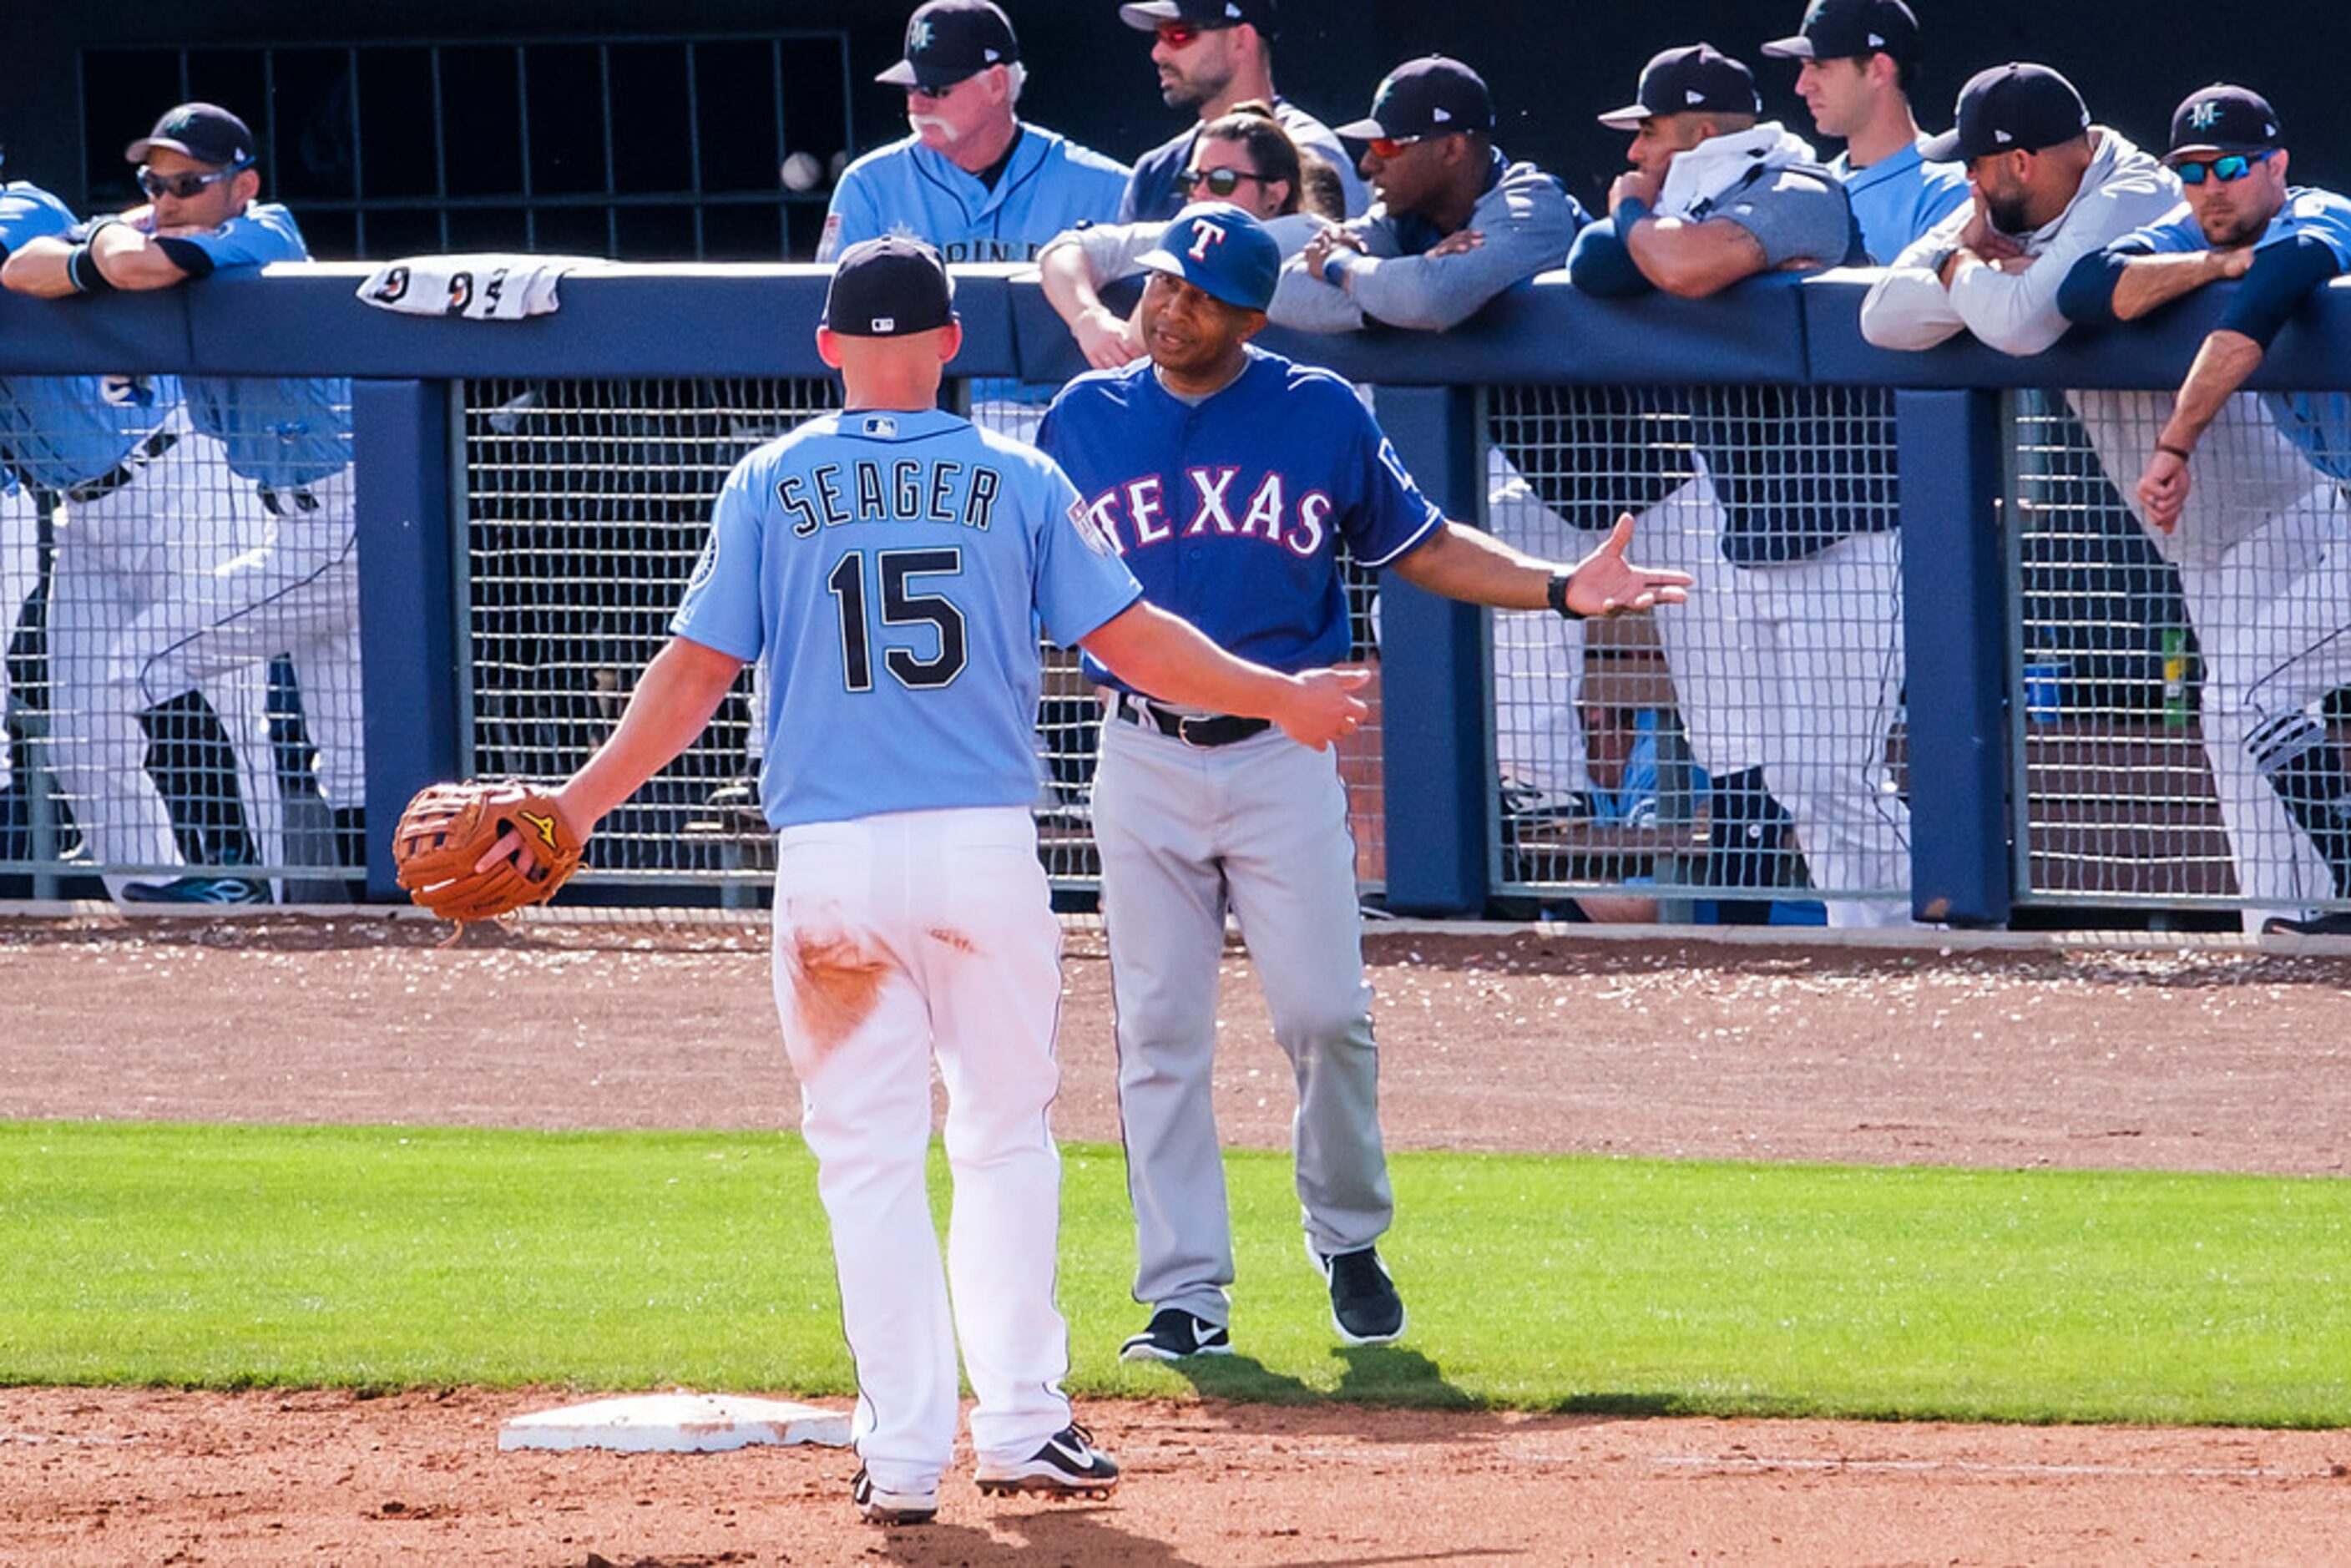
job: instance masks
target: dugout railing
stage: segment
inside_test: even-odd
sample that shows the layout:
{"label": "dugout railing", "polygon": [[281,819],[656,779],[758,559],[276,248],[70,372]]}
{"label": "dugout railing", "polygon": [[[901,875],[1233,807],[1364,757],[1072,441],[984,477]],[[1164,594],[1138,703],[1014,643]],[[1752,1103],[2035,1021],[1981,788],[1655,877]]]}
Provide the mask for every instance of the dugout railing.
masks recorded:
{"label": "dugout railing", "polygon": [[[1621,505],[1654,522],[1698,475],[1757,515],[1856,508],[1898,538],[1907,702],[1886,727],[1879,792],[1907,812],[1908,896],[1924,917],[1997,926],[2022,904],[2230,908],[2243,902],[2202,755],[2196,639],[2173,574],[2116,496],[2067,392],[2134,392],[2174,386],[2223,300],[2214,288],[2140,329],[2073,337],[2045,356],[2014,361],[1964,342],[1919,355],[1871,349],[1856,326],[1865,277],[1760,280],[1716,301],[1595,302],[1551,277],[1513,292],[1456,332],[1265,340],[1363,383],[1407,465],[1446,507],[1545,554],[1575,554]],[[364,267],[325,265],[149,296],[47,303],[0,296],[0,374],[195,373],[351,378],[365,700],[366,889],[392,898],[388,830],[414,788],[474,770],[555,776],[584,757],[661,636],[718,481],[739,455],[836,396],[811,349],[825,275],[799,267],[622,267],[568,278],[557,314],[512,324],[392,316],[354,298]],[[1718,884],[1711,804],[1685,709],[1690,655],[1638,622],[1565,632],[1541,618],[1497,620],[1393,581],[1362,586],[1358,653],[1377,665],[1377,742],[1346,758],[1366,888],[1396,913],[1477,915],[1501,895],[1537,902],[1643,887],[1671,915],[1730,896],[1772,903],[1905,895],[1900,877],[1824,886]],[[737,801],[751,730],[747,683],[707,737],[611,823],[573,898],[757,899],[760,840]],[[958,281],[967,342],[956,390],[979,418],[1021,431],[1041,392],[1083,367],[1036,288],[1012,269],[971,268]],[[11,745],[18,779],[0,877],[39,897],[87,888],[90,864],[74,849],[74,800],[46,788],[40,588],[12,643]],[[1528,793],[1604,795],[1556,707],[1579,699],[1591,710],[1635,715],[1656,766],[1650,810],[1630,821],[1523,809]],[[1057,883],[1086,886],[1084,695],[1066,667],[1048,683],[1040,815]],[[2300,392],[2351,384],[2351,295],[2332,289],[2288,327],[2254,384]],[[330,883],[332,836],[288,834],[284,862],[255,870]],[[2312,467],[2318,505],[2340,507],[2334,482]],[[47,566],[56,514],[37,523]]]}

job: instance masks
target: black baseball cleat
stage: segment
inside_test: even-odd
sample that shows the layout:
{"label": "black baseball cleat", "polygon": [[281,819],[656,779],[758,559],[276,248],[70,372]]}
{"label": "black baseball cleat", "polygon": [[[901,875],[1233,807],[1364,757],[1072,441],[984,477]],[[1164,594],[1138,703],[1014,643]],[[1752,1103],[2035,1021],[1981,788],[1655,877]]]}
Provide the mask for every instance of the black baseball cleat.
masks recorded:
{"label": "black baseball cleat", "polygon": [[270,904],[271,898],[266,883],[238,877],[213,877],[190,875],[162,883],[132,883],[124,885],[121,895],[125,902],[155,904],[244,905]]}
{"label": "black baseball cleat", "polygon": [[896,1492],[882,1490],[873,1483],[867,1469],[861,1466],[852,1482],[852,1496],[862,1520],[886,1525],[910,1525],[932,1522],[938,1511],[938,1494],[935,1486],[925,1492]]}
{"label": "black baseball cleat", "polygon": [[978,1469],[974,1479],[982,1496],[1001,1496],[1025,1492],[1040,1493],[1060,1499],[1108,1500],[1119,1482],[1120,1469],[1113,1458],[1094,1447],[1087,1429],[1073,1423],[1050,1437],[1029,1459],[1009,1465],[996,1465]]}
{"label": "black baseball cleat", "polygon": [[1343,1342],[1352,1345],[1390,1344],[1403,1336],[1407,1322],[1405,1306],[1374,1247],[1326,1257],[1309,1243],[1309,1252],[1329,1285],[1333,1325]]}
{"label": "black baseball cleat", "polygon": [[2284,935],[2343,936],[2351,936],[2351,913],[2331,913],[2304,920],[2273,917],[2267,920],[2262,926],[2263,935]]}
{"label": "black baseball cleat", "polygon": [[1233,1354],[1229,1333],[1224,1325],[1214,1323],[1184,1309],[1171,1306],[1157,1310],[1144,1331],[1128,1338],[1121,1346],[1120,1358],[1126,1361],[1174,1361],[1198,1354],[1227,1355]]}

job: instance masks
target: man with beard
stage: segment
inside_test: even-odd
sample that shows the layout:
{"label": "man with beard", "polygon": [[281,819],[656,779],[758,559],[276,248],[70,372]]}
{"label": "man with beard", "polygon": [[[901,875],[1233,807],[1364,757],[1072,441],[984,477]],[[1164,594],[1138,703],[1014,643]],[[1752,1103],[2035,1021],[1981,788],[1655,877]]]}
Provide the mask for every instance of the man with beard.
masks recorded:
{"label": "man with beard", "polygon": [[[2231,707],[2245,729],[2244,752],[2327,864],[2335,899],[2351,899],[2351,785],[2320,712],[2329,692],[2351,681],[2351,559],[2339,491],[2309,481],[2274,440],[2249,446],[2219,426],[2231,407],[2257,428],[2267,420],[2331,474],[2346,460],[2339,421],[2325,417],[2334,400],[2239,394],[2286,320],[2306,298],[2351,265],[2351,201],[2324,190],[2291,186],[2279,116],[2263,97],[2246,89],[2218,83],[2190,95],[2175,112],[2168,163],[2187,191],[2183,207],[2075,265],[2058,298],[2072,320],[2101,324],[2140,319],[2217,280],[2242,279],[2217,327],[2207,336],[2145,461],[2134,493],[2147,526],[2166,542],[2183,529],[2199,466],[2245,537],[2223,549],[2213,566],[2181,559],[2183,586],[2194,580],[2207,710]],[[2265,928],[2307,934],[2351,935],[2351,914],[2272,918]],[[2310,505],[2266,517],[2246,506],[2271,475]]]}
{"label": "man with beard", "polygon": [[1158,76],[1161,94],[1168,107],[1193,110],[1196,121],[1138,160],[1117,212],[1120,222],[1165,222],[1193,198],[1182,177],[1190,167],[1199,130],[1252,99],[1272,104],[1278,120],[1301,150],[1330,165],[1343,190],[1345,216],[1362,214],[1369,196],[1343,145],[1328,125],[1276,93],[1272,77],[1272,50],[1279,30],[1278,0],[1143,0],[1120,6],[1121,17],[1129,26],[1156,35],[1150,56]]}

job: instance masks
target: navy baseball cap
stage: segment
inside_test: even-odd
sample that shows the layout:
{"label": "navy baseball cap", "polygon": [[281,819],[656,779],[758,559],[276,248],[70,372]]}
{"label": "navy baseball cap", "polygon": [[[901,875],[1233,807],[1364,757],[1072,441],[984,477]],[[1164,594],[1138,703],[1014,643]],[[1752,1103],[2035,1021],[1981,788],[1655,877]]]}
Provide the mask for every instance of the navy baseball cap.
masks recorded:
{"label": "navy baseball cap", "polygon": [[2246,88],[2217,83],[2196,91],[2179,105],[2171,120],[2170,148],[2163,159],[2167,164],[2186,158],[2269,152],[2283,145],[2281,121],[2266,99]]}
{"label": "navy baseball cap", "polygon": [[1766,43],[1761,49],[1765,57],[1803,59],[1837,59],[1884,52],[1901,60],[1916,57],[1919,28],[1915,16],[1904,0],[1813,0],[1796,36]]}
{"label": "navy baseball cap", "polygon": [[1635,103],[1597,117],[1601,123],[1618,129],[1636,129],[1642,120],[1665,115],[1704,112],[1761,114],[1761,105],[1752,74],[1745,65],[1703,43],[1665,50],[1652,57],[1641,73]]}
{"label": "navy baseball cap", "polygon": [[1121,5],[1119,17],[1130,27],[1152,32],[1163,22],[1184,22],[1211,31],[1249,24],[1268,39],[1277,37],[1279,24],[1277,0],[1146,0],[1143,3]]}
{"label": "navy baseball cap", "polygon": [[2075,87],[2057,70],[2037,64],[2012,62],[1980,72],[1966,83],[1958,99],[1954,129],[1922,144],[1921,156],[1931,162],[1968,162],[1995,153],[2015,151],[2033,152],[2072,141],[2090,129],[2091,117]]}
{"label": "navy baseball cap", "polygon": [[1384,137],[1401,140],[1468,131],[1491,131],[1496,121],[1492,98],[1483,78],[1467,65],[1441,55],[1430,55],[1398,66],[1378,85],[1369,117],[1334,128],[1336,135],[1362,141]]}
{"label": "navy baseball cap", "polygon": [[255,162],[255,139],[245,122],[228,110],[206,102],[189,102],[168,110],[157,122],[149,135],[131,143],[125,152],[126,162],[143,163],[152,150],[160,148],[179,152],[202,163],[220,167],[242,167]]}
{"label": "navy baseball cap", "polygon": [[914,10],[905,32],[904,59],[874,78],[878,82],[903,87],[919,87],[926,90],[946,89],[993,66],[1019,60],[1018,41],[1006,13],[989,0],[932,0]]}
{"label": "navy baseball cap", "polygon": [[1140,267],[1175,277],[1228,304],[1263,313],[1271,301],[1281,267],[1280,246],[1255,217],[1233,204],[1208,201],[1186,206],[1165,226],[1157,247],[1139,257]]}
{"label": "navy baseball cap", "polygon": [[925,243],[904,235],[886,235],[855,244],[842,253],[829,286],[822,324],[839,335],[856,337],[896,337],[933,330],[955,322],[952,282],[937,252]]}

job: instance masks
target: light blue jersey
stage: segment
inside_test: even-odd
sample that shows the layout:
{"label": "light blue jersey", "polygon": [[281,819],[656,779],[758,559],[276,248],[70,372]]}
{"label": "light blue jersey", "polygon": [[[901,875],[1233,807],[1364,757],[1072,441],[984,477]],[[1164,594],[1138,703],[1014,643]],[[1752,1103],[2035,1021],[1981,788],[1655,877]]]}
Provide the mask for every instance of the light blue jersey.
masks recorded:
{"label": "light blue jersey", "polygon": [[1900,252],[1970,197],[1965,168],[1961,164],[1926,162],[1916,142],[1899,152],[1857,171],[1851,167],[1848,155],[1840,155],[1827,166],[1843,182],[1871,259],[1888,266]]}
{"label": "light blue jersey", "polygon": [[[351,462],[350,384],[347,378],[318,379],[198,377],[184,382],[191,419],[197,429],[221,441],[229,468],[240,476],[276,488],[298,487],[340,472]],[[158,241],[159,247],[193,278],[255,271],[273,261],[308,261],[310,254],[292,215],[282,204],[256,203],[216,231]]]}
{"label": "light blue jersey", "polygon": [[[106,475],[121,465],[137,443],[162,423],[181,395],[175,379],[126,375],[0,377],[0,457],[21,481],[60,492]],[[34,239],[69,233],[76,225],[71,212],[56,196],[26,182],[0,185],[0,256]]]}
{"label": "light blue jersey", "polygon": [[846,412],[818,417],[747,456],[731,474],[714,508],[712,531],[670,630],[733,657],[766,659],[768,745],[759,783],[767,818],[774,829],[897,811],[1032,804],[1041,788],[1034,730],[1040,687],[1038,632],[1068,647],[1132,606],[1142,590],[1105,538],[1087,524],[1073,484],[1041,454],[943,412]]}
{"label": "light blue jersey", "polygon": [[[2337,481],[2351,483],[2351,399],[2339,392],[2268,392],[2260,394],[2281,433],[2322,473]],[[2256,251],[2300,238],[2314,239],[2333,254],[2339,270],[2351,273],[2351,200],[2323,189],[2290,188],[2285,203],[2254,246]],[[2137,230],[2108,248],[2113,252],[2142,254],[2190,254],[2210,246],[2190,209],[2184,203],[2159,221]]]}
{"label": "light blue jersey", "polygon": [[1116,216],[1130,177],[1127,167],[1038,126],[1024,123],[993,189],[913,135],[865,154],[847,167],[834,191],[816,259],[830,263],[852,244],[888,234],[908,235],[931,244],[947,263],[1029,262],[1055,235],[1081,223],[1108,222]]}

